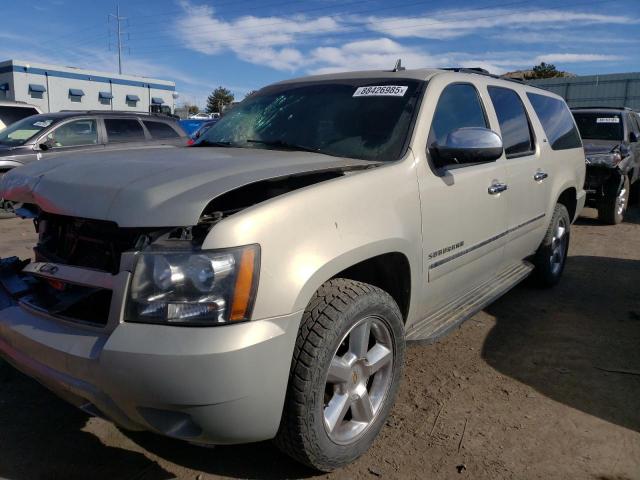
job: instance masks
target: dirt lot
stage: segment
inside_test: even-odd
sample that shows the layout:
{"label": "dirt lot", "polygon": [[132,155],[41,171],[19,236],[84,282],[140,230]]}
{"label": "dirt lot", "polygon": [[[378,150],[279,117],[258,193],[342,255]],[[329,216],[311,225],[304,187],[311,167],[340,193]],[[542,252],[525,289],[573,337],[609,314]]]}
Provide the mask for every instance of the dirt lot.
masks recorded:
{"label": "dirt lot", "polygon": [[[554,290],[538,290],[526,284],[516,288],[443,341],[433,346],[411,346],[400,397],[384,431],[371,451],[353,466],[322,478],[547,479],[589,479],[612,480],[640,479],[640,210],[630,211],[627,222],[617,227],[602,226],[593,221],[593,211],[587,209],[573,230],[570,257],[563,281]],[[0,476],[18,480],[49,479],[114,479],[297,478],[317,475],[292,462],[269,443],[205,449],[150,434],[122,432],[105,421],[90,418],[62,402],[34,381],[0,364]],[[0,256],[11,254],[29,255],[31,226],[17,220],[0,221]]]}

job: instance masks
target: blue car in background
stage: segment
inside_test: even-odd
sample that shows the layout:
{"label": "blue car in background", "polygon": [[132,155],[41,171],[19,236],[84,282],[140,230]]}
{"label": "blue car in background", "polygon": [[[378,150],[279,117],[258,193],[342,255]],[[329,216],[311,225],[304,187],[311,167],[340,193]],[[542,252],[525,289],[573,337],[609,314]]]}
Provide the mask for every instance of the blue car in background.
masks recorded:
{"label": "blue car in background", "polygon": [[218,119],[185,119],[179,121],[181,126],[185,131],[189,137],[193,138],[193,134],[199,130],[205,125],[213,125]]}

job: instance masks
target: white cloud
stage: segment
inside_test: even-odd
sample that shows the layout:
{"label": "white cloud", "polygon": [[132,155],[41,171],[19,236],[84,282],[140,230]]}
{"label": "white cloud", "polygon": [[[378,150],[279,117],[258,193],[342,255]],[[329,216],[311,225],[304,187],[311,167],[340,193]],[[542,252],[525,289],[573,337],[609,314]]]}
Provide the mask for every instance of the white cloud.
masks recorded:
{"label": "white cloud", "polygon": [[[361,20],[369,29],[394,37],[400,38],[413,37],[431,39],[448,39],[461,37],[492,28],[519,29],[522,36],[527,34],[521,30],[535,29],[540,27],[551,28],[566,27],[569,23],[572,27],[599,24],[634,24],[639,22],[636,18],[618,15],[609,15],[550,9],[543,10],[511,9],[481,9],[471,10],[451,9],[426,13],[423,17],[414,16],[406,17],[384,17],[370,16]],[[359,20],[352,17],[355,22]]]}
{"label": "white cloud", "polygon": [[331,33],[341,29],[338,21],[328,16],[311,19],[301,15],[289,17],[266,17],[244,16],[229,22],[216,17],[214,9],[207,5],[195,5],[186,0],[181,1],[185,13],[177,20],[176,36],[185,42],[187,48],[207,54],[214,54],[231,51],[240,58],[251,63],[270,66],[275,69],[292,71],[303,67],[307,62],[301,51],[290,46],[302,40],[305,36]]}
{"label": "white cloud", "polygon": [[309,72],[317,74],[348,70],[381,69],[392,69],[397,58],[402,58],[404,65],[421,66],[443,64],[441,60],[435,58],[420,49],[404,46],[399,43],[387,38],[374,39],[350,42],[338,47],[320,47],[313,49],[310,53],[310,64]]}
{"label": "white cloud", "polygon": [[617,55],[591,54],[565,53],[554,53],[550,54],[540,55],[534,60],[536,64],[541,62],[552,63],[573,63],[592,62],[615,61],[623,60],[624,57]]}

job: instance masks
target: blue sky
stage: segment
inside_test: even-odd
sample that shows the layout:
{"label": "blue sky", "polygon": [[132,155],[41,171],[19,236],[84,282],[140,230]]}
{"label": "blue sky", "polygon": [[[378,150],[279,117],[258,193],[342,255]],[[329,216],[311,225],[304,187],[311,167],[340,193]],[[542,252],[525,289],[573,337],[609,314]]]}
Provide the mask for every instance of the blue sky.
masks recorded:
{"label": "blue sky", "polygon": [[[560,69],[582,74],[640,71],[640,0],[307,0],[127,0],[120,3],[121,15],[127,17],[125,41],[124,73],[175,80],[182,101],[204,104],[207,94],[218,85],[229,87],[240,100],[248,91],[278,80],[314,73],[373,68],[391,68],[397,57],[409,68],[432,66],[480,66],[497,73],[526,68],[543,61],[555,64]],[[114,25],[107,22],[108,13],[115,13],[115,2],[99,0],[2,0],[3,25],[0,31],[0,60],[15,59],[75,66],[117,72],[117,60],[114,49]]]}

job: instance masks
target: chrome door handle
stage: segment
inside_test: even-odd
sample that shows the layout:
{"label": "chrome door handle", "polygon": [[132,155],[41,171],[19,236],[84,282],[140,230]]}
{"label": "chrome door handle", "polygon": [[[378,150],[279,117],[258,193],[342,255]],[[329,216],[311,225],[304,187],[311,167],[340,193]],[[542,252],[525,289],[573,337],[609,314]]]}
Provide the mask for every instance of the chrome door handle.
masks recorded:
{"label": "chrome door handle", "polygon": [[507,184],[501,183],[493,183],[488,189],[488,193],[492,195],[495,195],[502,192],[506,191],[508,188]]}
{"label": "chrome door handle", "polygon": [[536,181],[541,181],[547,178],[548,176],[548,174],[544,172],[540,171],[539,171],[534,174],[533,179]]}

